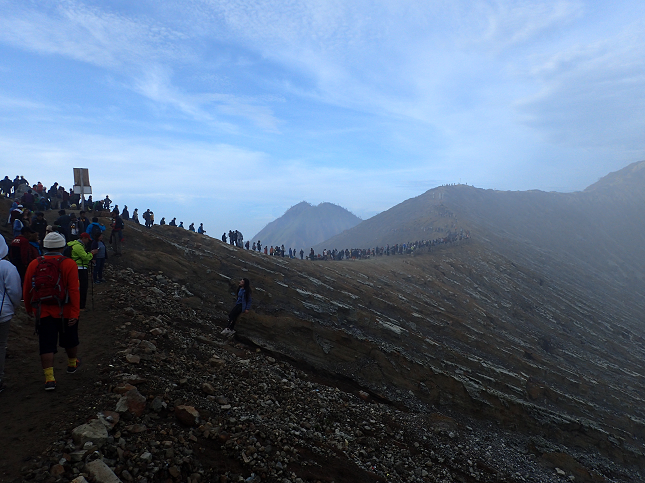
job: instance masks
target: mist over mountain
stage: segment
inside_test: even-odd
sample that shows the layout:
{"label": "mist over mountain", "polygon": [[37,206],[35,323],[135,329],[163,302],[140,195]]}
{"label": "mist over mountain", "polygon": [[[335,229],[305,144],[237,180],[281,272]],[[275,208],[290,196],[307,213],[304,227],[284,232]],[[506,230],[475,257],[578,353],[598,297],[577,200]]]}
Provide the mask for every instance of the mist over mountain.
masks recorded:
{"label": "mist over mountain", "polygon": [[437,187],[364,221],[359,225],[317,245],[316,249],[364,248],[440,238],[449,233],[465,230],[497,252],[514,255],[529,265],[559,271],[572,270],[580,275],[579,282],[588,285],[591,278],[603,280],[628,291],[643,290],[645,283],[645,162],[637,162],[608,175],[581,192],[567,193],[532,191],[501,191],[480,189],[465,185],[453,185]]}
{"label": "mist over mountain", "polygon": [[285,249],[294,248],[298,251],[303,248],[308,254],[309,248],[360,223],[361,219],[342,207],[334,204],[325,202],[315,206],[303,201],[290,208],[279,218],[268,224],[258,233],[251,238],[252,241],[261,240],[263,246],[285,245]]}

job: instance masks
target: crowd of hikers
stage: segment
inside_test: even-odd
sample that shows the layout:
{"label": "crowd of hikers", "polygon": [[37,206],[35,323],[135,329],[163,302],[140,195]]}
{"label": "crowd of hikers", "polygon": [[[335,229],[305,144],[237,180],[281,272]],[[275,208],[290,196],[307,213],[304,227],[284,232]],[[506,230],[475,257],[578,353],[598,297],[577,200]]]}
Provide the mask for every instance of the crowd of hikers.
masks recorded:
{"label": "crowd of hikers", "polygon": [[[237,230],[231,230],[222,234],[221,241],[237,247],[262,253],[266,255],[313,260],[352,260],[394,255],[413,254],[423,248],[430,250],[436,246],[452,244],[471,237],[468,231],[448,231],[445,235],[429,240],[423,240],[393,245],[377,246],[368,248],[325,249],[320,253],[315,253],[312,247],[307,254],[303,249],[287,248],[283,245],[270,246],[264,245],[258,240],[253,242],[245,241],[241,232]],[[38,219],[39,236],[41,243],[45,234],[42,218],[38,218],[40,212],[49,209],[60,209],[60,214],[64,209],[78,208],[81,200],[79,195],[55,183],[47,191],[40,181],[32,186],[21,176],[17,176],[12,180],[7,175],[0,183],[0,192],[2,196],[14,198],[21,206],[13,206],[9,222],[14,224],[14,236],[18,236],[23,226],[33,226],[33,218]],[[67,216],[63,213],[53,226],[54,230],[65,232],[69,230],[72,237],[78,237],[87,227],[88,222],[87,213],[108,211],[112,218],[112,229],[109,240],[116,255],[121,253],[120,244],[123,239],[123,221],[131,221],[136,224],[140,224],[138,208],[131,215],[126,204],[121,211],[118,205],[113,206],[109,196],[94,202],[91,195],[85,202],[86,211],[80,211],[78,219],[73,213],[69,215],[70,220],[67,224]],[[202,222],[197,229],[193,222],[186,228],[183,222],[173,218],[168,222],[163,216],[158,224],[181,228],[204,235],[206,231]],[[151,228],[155,223],[155,216],[153,210],[147,209],[141,215],[146,227]]]}
{"label": "crowd of hikers", "polygon": [[[75,373],[80,364],[77,354],[78,338],[77,326],[80,313],[86,309],[89,286],[104,283],[103,270],[109,255],[107,244],[111,246],[111,256],[121,257],[125,220],[140,225],[138,209],[130,213],[126,204],[121,211],[118,205],[113,206],[109,196],[97,201],[81,199],[80,195],[55,183],[48,189],[40,182],[31,186],[21,175],[12,180],[6,175],[0,182],[0,197],[13,199],[5,225],[9,226],[13,236],[7,241],[0,236],[0,288],[2,295],[0,310],[0,392],[4,391],[3,376],[9,322],[13,316],[15,307],[23,300],[27,311],[35,317],[46,390],[54,390],[56,386],[53,370],[53,357],[57,350],[57,341],[66,351],[68,358],[67,373]],[[307,254],[301,249],[262,245],[261,241],[245,242],[242,233],[237,230],[222,233],[221,242],[271,256],[318,260],[364,259],[383,256],[412,254],[424,248],[430,250],[436,246],[456,243],[471,237],[468,231],[449,231],[436,239],[361,249],[325,250],[317,254],[312,247]],[[229,315],[229,323],[223,333],[232,335],[236,317],[250,307],[250,288],[247,278],[240,282],[236,307]],[[142,215],[146,227],[151,228],[155,223],[154,211],[147,209]],[[205,235],[203,223],[196,228],[192,222],[186,230]],[[49,210],[56,210],[58,217],[48,222],[44,212]],[[110,217],[108,240],[106,227],[99,221],[99,217]],[[182,223],[173,218],[167,225],[186,229]],[[158,225],[166,225],[166,220],[163,216]]]}
{"label": "crowd of hikers", "polygon": [[291,259],[314,260],[346,260],[367,259],[382,256],[413,254],[424,248],[431,251],[434,247],[456,243],[470,238],[470,231],[459,230],[461,231],[449,231],[443,236],[430,240],[422,240],[406,243],[361,249],[355,248],[342,250],[334,249],[323,249],[322,253],[316,253],[312,247],[307,255],[302,248],[299,252],[294,248],[286,249],[284,245],[268,246],[263,246],[260,240],[251,244],[249,241],[243,242],[241,233],[234,231],[230,231],[228,236],[224,233],[221,239],[225,244],[229,240],[231,245],[265,254],[270,256],[287,257]]}
{"label": "crowd of hikers", "polygon": [[[11,237],[0,236],[0,353],[0,393],[7,388],[3,381],[9,323],[20,303],[24,303],[27,313],[33,316],[39,340],[40,356],[45,379],[45,390],[51,391],[56,389],[53,362],[58,345],[66,351],[68,362],[66,373],[74,374],[82,362],[77,356],[78,342],[78,321],[81,313],[86,309],[89,287],[104,282],[103,271],[109,252],[106,243],[111,244],[111,256],[121,256],[125,219],[139,225],[138,208],[130,215],[126,205],[121,211],[108,196],[98,201],[92,200],[92,196],[84,199],[72,189],[67,190],[56,182],[48,189],[40,182],[31,186],[23,176],[17,176],[12,180],[7,175],[0,182],[0,197],[13,200],[4,224],[11,232]],[[154,213],[148,208],[142,215],[146,227],[151,228],[155,223]],[[249,311],[251,290],[247,280],[245,288],[244,311]],[[229,318],[227,334],[234,333],[233,326],[240,311],[235,310]],[[202,222],[196,230],[192,222],[187,229],[202,235],[206,233]],[[98,218],[110,216],[108,241],[107,228]],[[54,209],[58,215],[47,221],[45,212]],[[183,222],[177,223],[174,217],[167,225],[184,228]],[[158,224],[166,225],[163,217]]]}

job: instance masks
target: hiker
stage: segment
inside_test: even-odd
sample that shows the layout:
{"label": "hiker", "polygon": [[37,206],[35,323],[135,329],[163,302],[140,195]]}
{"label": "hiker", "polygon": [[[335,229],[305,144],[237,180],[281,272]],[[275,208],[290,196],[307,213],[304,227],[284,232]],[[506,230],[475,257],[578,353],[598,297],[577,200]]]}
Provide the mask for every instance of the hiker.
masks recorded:
{"label": "hiker", "polygon": [[4,238],[0,235],[0,290],[2,293],[2,301],[0,307],[0,393],[3,392],[6,386],[3,382],[7,343],[9,332],[10,322],[14,315],[15,309],[19,304],[22,296],[22,287],[19,273],[14,265],[9,261],[4,259],[8,253],[8,247]]}
{"label": "hiker", "polygon": [[[46,236],[44,242],[45,254],[30,263],[26,273],[23,288],[23,297],[27,313],[36,317],[36,326],[39,338],[39,350],[45,378],[45,391],[51,391],[56,389],[53,365],[54,355],[57,351],[57,343],[66,350],[68,361],[67,373],[71,374],[76,372],[80,364],[77,353],[79,343],[78,334],[78,327],[80,295],[77,264],[72,260],[61,255],[66,245],[65,238],[60,233],[52,232]],[[54,303],[45,296],[56,294]],[[60,283],[52,283],[51,280],[60,280]]]}
{"label": "hiker", "polygon": [[127,206],[128,205],[124,205],[124,207],[121,214],[121,218],[124,220],[128,220],[129,218],[129,212]]}
{"label": "hiker", "polygon": [[90,222],[86,215],[86,211],[80,211],[77,223],[78,231],[79,229],[79,234],[87,231],[88,225],[89,227]]}
{"label": "hiker", "polygon": [[250,281],[246,278],[244,278],[239,281],[237,292],[237,298],[235,307],[231,311],[228,316],[228,323],[225,329],[221,333],[224,335],[231,335],[235,333],[234,326],[239,315],[243,313],[248,313],[251,306],[252,299],[251,297],[252,291],[250,285]]}
{"label": "hiker", "polygon": [[165,217],[161,217],[163,218],[160,221],[160,225],[166,225]]}
{"label": "hiker", "polygon": [[177,226],[176,222],[176,218],[174,218],[169,222],[169,226],[172,226],[176,227]]}
{"label": "hiker", "polygon": [[22,209],[22,205],[17,205],[17,207],[11,211],[11,216],[13,217],[12,224],[12,232],[14,238],[19,237],[24,226],[22,219],[23,214]]}
{"label": "hiker", "polygon": [[135,209],[132,215],[132,222],[133,220],[136,224],[140,224],[138,216],[138,208],[135,208]]}
{"label": "hiker", "polygon": [[69,230],[69,226],[71,219],[70,215],[67,215],[64,209],[58,211],[59,216],[54,223],[54,225],[60,233],[64,236],[67,241],[71,240]]}
{"label": "hiker", "polygon": [[96,240],[98,235],[104,232],[106,229],[105,225],[99,223],[99,217],[92,217],[92,223],[90,223],[85,231],[85,233],[89,234],[92,241]]}
{"label": "hiker", "polygon": [[197,230],[198,233],[203,235],[204,234],[207,232],[204,230],[203,223],[200,223],[200,225]]}
{"label": "hiker", "polygon": [[185,228],[183,224],[183,221],[180,221],[179,226],[177,227],[181,228]]}
{"label": "hiker", "polygon": [[87,251],[87,247],[91,244],[92,240],[89,234],[83,233],[78,240],[74,240],[67,243],[67,246],[71,248],[69,257],[75,261],[78,267],[78,275],[80,287],[80,309],[85,310],[89,281],[89,277],[88,272],[90,268],[93,257],[98,251],[98,250]]}
{"label": "hiker", "polygon": [[122,256],[121,248],[121,244],[123,240],[123,235],[124,223],[120,216],[118,215],[114,217],[112,225],[112,231],[110,237],[110,241],[112,245],[113,250],[116,256]]}
{"label": "hiker", "polygon": [[92,276],[93,276],[93,283],[96,284],[103,283],[106,281],[103,278],[103,270],[104,266],[107,256],[107,252],[106,247],[103,240],[103,234],[101,231],[93,241],[91,246],[92,252],[96,251],[93,259],[95,263]]}
{"label": "hiker", "polygon": [[7,177],[9,176],[5,176],[5,178],[0,181],[0,189],[2,197],[5,198],[10,196],[10,194],[12,186],[12,181]]}
{"label": "hiker", "polygon": [[36,219],[31,224],[31,229],[38,233],[40,244],[42,249],[42,243],[46,234],[47,222],[44,217],[44,213],[40,211],[36,213]]}
{"label": "hiker", "polygon": [[21,279],[21,283],[23,283],[26,270],[30,263],[41,255],[40,247],[38,244],[38,234],[29,227],[25,226],[21,229],[21,234],[12,241],[9,248],[9,261],[16,267]]}
{"label": "hiker", "polygon": [[193,224],[192,222],[189,226],[188,231],[195,232],[194,222]]}
{"label": "hiker", "polygon": [[80,234],[78,227],[78,221],[76,216],[73,212],[70,216],[69,231],[69,236],[68,241],[71,241],[78,240],[79,236],[79,232]]}
{"label": "hiker", "polygon": [[33,207],[35,200],[34,196],[31,189],[29,189],[21,198],[21,202],[24,206],[30,210],[33,210]]}
{"label": "hiker", "polygon": [[221,239],[222,239],[222,242],[227,243],[227,237],[226,232],[224,232]]}
{"label": "hiker", "polygon": [[300,252],[300,256],[301,260],[303,260],[304,252],[305,251],[301,248]]}
{"label": "hiker", "polygon": [[261,252],[262,244],[261,246],[261,242],[259,239],[257,242],[257,251],[260,252]]}

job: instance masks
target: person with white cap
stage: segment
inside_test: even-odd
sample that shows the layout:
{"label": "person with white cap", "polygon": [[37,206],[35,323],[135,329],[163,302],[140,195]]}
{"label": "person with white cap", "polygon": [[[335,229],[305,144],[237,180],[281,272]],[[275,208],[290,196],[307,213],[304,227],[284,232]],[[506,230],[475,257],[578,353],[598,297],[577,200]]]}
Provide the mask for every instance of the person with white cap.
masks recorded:
{"label": "person with white cap", "polygon": [[15,307],[19,305],[22,294],[22,289],[20,281],[20,276],[15,266],[9,261],[4,259],[8,253],[8,247],[4,237],[0,236],[0,289],[1,293],[0,316],[0,392],[4,391],[6,386],[3,381],[6,352],[10,323],[15,311]]}
{"label": "person with white cap", "polygon": [[23,287],[23,297],[27,313],[36,317],[36,325],[38,333],[41,361],[45,377],[45,390],[50,391],[56,389],[56,382],[53,371],[54,355],[57,351],[57,344],[64,348],[68,357],[67,373],[71,374],[76,372],[80,364],[77,353],[79,343],[78,332],[78,323],[80,312],[80,298],[78,268],[76,263],[70,258],[62,256],[62,252],[66,245],[65,238],[59,233],[53,232],[46,235],[43,243],[45,254],[30,263],[27,270]]}

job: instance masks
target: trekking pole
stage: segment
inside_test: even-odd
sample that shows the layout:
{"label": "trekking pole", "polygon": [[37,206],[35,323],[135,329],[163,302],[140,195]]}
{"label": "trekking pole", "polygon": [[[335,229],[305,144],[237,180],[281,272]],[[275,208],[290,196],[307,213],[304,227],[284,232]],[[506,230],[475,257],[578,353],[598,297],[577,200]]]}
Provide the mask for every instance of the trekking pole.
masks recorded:
{"label": "trekking pole", "polygon": [[91,295],[92,307],[92,311],[94,311],[94,284],[93,279],[94,263],[90,263],[90,269],[91,287]]}

